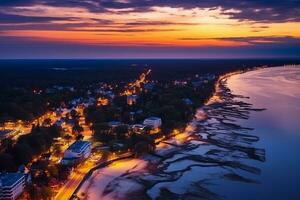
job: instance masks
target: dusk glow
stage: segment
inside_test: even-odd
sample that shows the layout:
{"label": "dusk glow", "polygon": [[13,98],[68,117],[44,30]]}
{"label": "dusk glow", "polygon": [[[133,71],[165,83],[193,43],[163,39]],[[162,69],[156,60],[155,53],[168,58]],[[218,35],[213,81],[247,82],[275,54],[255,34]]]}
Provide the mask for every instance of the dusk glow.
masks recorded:
{"label": "dusk glow", "polygon": [[36,1],[32,0],[12,1],[5,0],[0,2],[0,58],[111,58],[119,57],[123,58],[134,57],[144,58],[151,57],[210,58],[247,57],[299,57],[300,47],[300,19],[298,15],[300,11],[300,3],[296,1],[271,1],[267,2],[259,1],[195,1],[191,0],[185,1],[140,1],[130,0],[100,1],[95,0],[83,1]]}
{"label": "dusk glow", "polygon": [[0,0],[0,199],[45,200],[178,200],[217,200],[221,199],[234,200],[298,200],[300,195],[297,185],[300,178],[300,124],[300,0],[99,0]]}

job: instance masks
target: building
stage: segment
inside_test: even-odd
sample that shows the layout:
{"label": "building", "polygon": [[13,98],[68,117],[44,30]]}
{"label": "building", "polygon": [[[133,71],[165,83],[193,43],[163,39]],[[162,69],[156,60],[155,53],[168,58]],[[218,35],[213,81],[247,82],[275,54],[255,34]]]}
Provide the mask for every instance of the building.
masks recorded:
{"label": "building", "polygon": [[109,123],[108,121],[108,126],[112,127],[110,128],[115,128],[123,124],[119,121],[110,121]]}
{"label": "building", "polygon": [[181,100],[183,101],[185,105],[193,105],[193,101],[192,100],[188,98],[185,98]]}
{"label": "building", "polygon": [[155,85],[153,84],[155,83],[146,83],[144,86],[145,91],[152,91]]}
{"label": "building", "polygon": [[60,119],[61,120],[57,120],[54,124],[55,125],[58,127],[62,127],[64,123],[64,121]]}
{"label": "building", "polygon": [[150,118],[146,118],[143,123],[143,124],[147,126],[152,126],[150,127],[157,129],[155,128],[159,128],[162,124],[162,122],[161,118],[157,117],[148,117]]}
{"label": "building", "polygon": [[131,125],[133,126],[131,127],[134,133],[140,134],[143,133],[143,132],[146,127],[146,125],[140,124],[133,124],[135,125]]}
{"label": "building", "polygon": [[91,143],[87,141],[83,141],[79,140],[69,146],[67,150],[65,151],[64,156],[60,163],[63,165],[72,165],[85,159],[89,157],[91,153]]}
{"label": "building", "polygon": [[21,194],[23,191],[25,187],[25,178],[24,174],[20,173],[0,173],[0,199],[3,200],[14,200],[18,198]]}
{"label": "building", "polygon": [[96,105],[99,106],[105,106],[109,104],[109,99],[105,97],[99,97],[97,100],[97,101]]}
{"label": "building", "polygon": [[127,103],[128,105],[132,105],[136,104],[138,97],[138,95],[128,95],[127,98]]}
{"label": "building", "polygon": [[12,130],[0,130],[0,140],[8,137],[12,135],[14,131]]}

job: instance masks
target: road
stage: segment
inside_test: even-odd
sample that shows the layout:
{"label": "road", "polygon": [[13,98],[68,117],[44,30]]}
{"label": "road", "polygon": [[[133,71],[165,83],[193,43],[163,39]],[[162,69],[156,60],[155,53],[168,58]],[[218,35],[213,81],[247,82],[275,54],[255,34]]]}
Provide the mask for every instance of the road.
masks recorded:
{"label": "road", "polygon": [[77,188],[81,181],[84,177],[86,173],[95,166],[95,163],[91,161],[87,160],[85,163],[79,166],[72,172],[70,177],[66,184],[60,189],[55,198],[57,200],[63,200],[70,199],[75,189]]}
{"label": "road", "polygon": [[66,184],[64,184],[55,197],[56,200],[63,200],[70,199],[76,188],[77,188],[84,177],[90,170],[100,163],[105,162],[106,162],[108,158],[108,154],[106,153],[102,154],[100,154],[93,156],[92,156],[89,158],[83,163],[77,166],[75,170],[74,169],[70,176],[70,177]]}
{"label": "road", "polygon": [[84,181],[85,176],[92,170],[96,170],[95,169],[100,167],[104,167],[110,164],[115,161],[122,159],[129,158],[127,157],[133,156],[133,154],[129,152],[125,153],[124,153],[117,155],[116,154],[104,153],[101,158],[97,161],[94,160],[96,159],[90,159],[81,165],[77,167],[77,169],[73,171],[67,183],[61,188],[57,194],[54,199],[57,200],[66,200],[71,199],[72,195],[77,192],[76,191],[80,185],[81,182]]}

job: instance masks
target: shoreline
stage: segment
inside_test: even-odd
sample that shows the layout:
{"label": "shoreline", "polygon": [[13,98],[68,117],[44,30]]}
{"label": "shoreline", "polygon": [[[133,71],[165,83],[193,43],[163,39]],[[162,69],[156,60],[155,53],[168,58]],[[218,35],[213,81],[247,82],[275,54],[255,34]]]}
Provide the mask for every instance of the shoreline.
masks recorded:
{"label": "shoreline", "polygon": [[[243,72],[240,71],[234,71],[236,72],[231,72],[220,76],[216,82],[214,91],[212,95],[203,106],[200,107],[195,110],[194,117],[185,127],[185,131],[176,133],[171,135],[168,137],[164,138],[156,143],[158,149],[160,145],[165,146],[169,146],[170,149],[175,149],[180,148],[181,145],[188,142],[195,141],[201,141],[201,137],[196,137],[191,133],[197,131],[196,126],[198,125],[192,124],[200,120],[204,120],[208,119],[203,115],[206,113],[201,113],[201,117],[197,116],[198,112],[203,109],[203,107],[207,106],[212,99],[214,99],[214,96],[218,95],[220,91],[221,86],[223,90],[224,88],[224,81],[227,80],[230,76],[238,74]],[[145,169],[145,170],[150,172],[153,170],[153,160],[149,161],[148,162],[148,163]],[[157,165],[160,161],[163,158],[156,153],[153,154],[156,158],[154,162],[155,163],[154,165]],[[74,194],[78,194],[82,188],[83,187],[79,187]],[[163,152],[164,147],[160,147],[162,148],[157,150],[157,151],[162,150]],[[145,194],[145,188],[140,192]],[[97,170],[106,169],[102,167],[97,169]],[[190,128],[188,127],[192,127],[195,129],[186,130]],[[81,183],[80,186],[84,186],[84,183]],[[176,144],[175,147],[173,142],[175,141]],[[107,166],[115,164],[111,163]],[[84,182],[89,180],[85,179]],[[84,190],[88,192],[88,189]],[[143,157],[139,159],[143,159]],[[92,174],[90,177],[92,178]],[[202,119],[199,118],[202,117]],[[124,159],[127,160],[129,159]],[[79,196],[81,195],[76,195]]]}
{"label": "shoreline", "polygon": [[[165,155],[157,161],[154,165],[156,166],[163,164],[163,160],[167,160],[172,158],[172,156],[177,155],[176,151],[182,149],[185,144],[184,143],[190,143],[191,141],[200,142],[200,146],[205,147],[213,144],[221,148],[226,148],[231,149],[237,151],[245,152],[247,154],[247,158],[263,162],[265,161],[265,151],[262,149],[256,149],[240,146],[232,146],[214,139],[210,136],[204,137],[196,135],[197,139],[195,139],[195,132],[201,131],[201,128],[197,127],[199,125],[195,124],[196,128],[192,133],[187,135],[185,142],[179,146],[172,146],[173,150]],[[207,111],[207,107],[213,106],[209,109],[214,109],[214,104],[219,104],[215,102],[211,102],[211,100],[215,100],[215,95],[222,95],[223,97],[232,99],[236,97],[241,98],[249,98],[233,94],[227,86],[227,81],[231,76],[259,69],[257,68],[254,69],[243,71],[239,71],[228,73],[220,77],[216,85],[216,89],[213,96],[209,99],[207,103],[201,107],[197,109],[197,112],[202,111]],[[216,161],[202,157],[196,159],[195,155],[191,158],[201,162],[207,163],[207,164],[191,165],[194,167],[223,166],[227,166],[234,168],[240,168],[250,173],[257,174],[261,174],[260,169],[240,163],[230,163],[222,161]],[[239,113],[238,118],[249,119],[246,115],[253,111],[262,111],[265,109],[254,109],[252,104],[238,102],[237,105],[242,107],[242,111],[234,110],[233,111]],[[259,181],[244,177],[234,173],[226,175],[227,179],[235,181],[242,181],[240,182],[259,184]],[[145,187],[139,191],[136,191],[127,195],[127,199],[134,194],[135,195],[139,195],[139,199],[146,199],[146,192],[158,183],[151,186]],[[232,123],[226,122],[221,119],[220,118],[220,122],[234,130],[251,131],[254,129],[240,126],[237,126]],[[259,137],[252,135],[233,133],[237,136],[245,139],[255,143],[255,142],[259,141]],[[160,171],[156,168],[147,166],[146,171],[151,174]],[[205,196],[213,196],[218,195],[211,191],[207,190],[203,193],[206,193]],[[189,124],[193,123],[198,122],[197,118],[194,118]],[[199,121],[206,121],[212,117],[206,116],[206,118]],[[170,197],[171,193],[166,197]],[[175,181],[179,178],[175,178],[174,181]],[[206,124],[207,128],[210,126]],[[208,163],[212,162],[213,164],[208,164]],[[243,108],[246,113],[244,113]],[[153,165],[151,162],[150,165]]]}

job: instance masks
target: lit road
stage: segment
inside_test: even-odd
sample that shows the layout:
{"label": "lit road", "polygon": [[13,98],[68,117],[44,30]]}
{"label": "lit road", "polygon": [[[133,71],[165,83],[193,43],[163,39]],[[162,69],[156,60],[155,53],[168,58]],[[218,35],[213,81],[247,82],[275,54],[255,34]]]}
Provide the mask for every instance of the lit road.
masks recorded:
{"label": "lit road", "polygon": [[101,159],[98,159],[98,161],[94,161],[97,159],[93,158],[90,158],[84,163],[78,166],[72,173],[69,179],[66,184],[64,184],[57,194],[54,199],[59,200],[66,200],[71,198],[73,194],[84,178],[87,173],[92,169],[98,165],[105,164],[105,163],[119,158],[126,157],[132,155],[131,153],[126,153],[118,155],[110,154],[110,156],[107,152],[106,154],[102,155]]}
{"label": "lit road", "polygon": [[78,186],[85,175],[94,165],[88,162],[87,163],[72,172],[72,173],[69,180],[68,181],[59,191],[55,198],[55,199],[59,200],[63,200],[70,199],[74,191]]}
{"label": "lit road", "polygon": [[63,200],[70,199],[75,190],[79,185],[82,180],[87,173],[100,162],[104,162],[107,160],[107,156],[102,156],[98,163],[97,161],[96,163],[95,158],[90,158],[83,163],[78,166],[71,174],[69,179],[66,184],[64,184],[55,197],[56,200]]}

